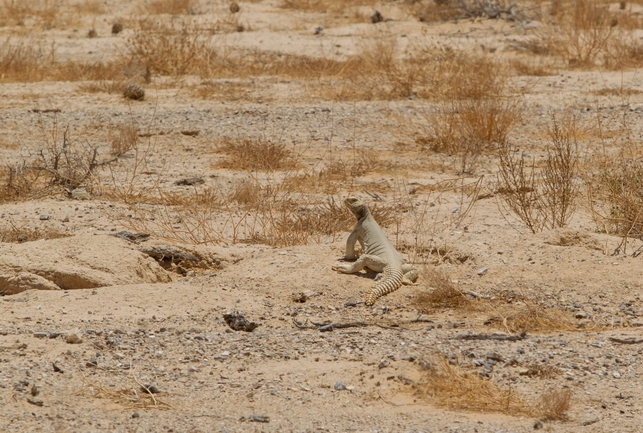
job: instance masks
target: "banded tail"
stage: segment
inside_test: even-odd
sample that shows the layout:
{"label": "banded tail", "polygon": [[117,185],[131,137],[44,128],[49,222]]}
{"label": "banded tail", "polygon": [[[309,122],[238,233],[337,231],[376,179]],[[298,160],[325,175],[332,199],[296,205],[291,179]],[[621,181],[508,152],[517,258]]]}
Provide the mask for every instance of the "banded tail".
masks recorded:
{"label": "banded tail", "polygon": [[382,281],[378,283],[364,296],[365,304],[369,306],[373,305],[377,299],[398,289],[402,284],[402,280],[404,275],[400,267],[397,268],[387,265],[384,269]]}

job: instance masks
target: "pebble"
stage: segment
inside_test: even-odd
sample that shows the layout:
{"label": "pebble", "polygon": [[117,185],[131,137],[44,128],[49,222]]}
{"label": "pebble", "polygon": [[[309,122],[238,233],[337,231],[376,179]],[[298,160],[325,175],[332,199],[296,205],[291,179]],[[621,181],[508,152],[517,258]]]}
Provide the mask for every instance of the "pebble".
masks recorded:
{"label": "pebble", "polygon": [[40,215],[40,220],[49,220],[50,218],[50,216],[48,215]]}
{"label": "pebble", "polygon": [[88,200],[90,197],[86,189],[82,188],[77,188],[71,191],[71,198],[75,200]]}
{"label": "pebble", "polygon": [[342,381],[335,382],[334,389],[338,391],[342,391],[347,389],[345,385]]}
{"label": "pebble", "polygon": [[478,276],[479,275],[482,276],[487,274],[488,270],[488,268],[482,268],[477,271]]}
{"label": "pebble", "polygon": [[72,334],[66,337],[66,342],[69,344],[80,344],[83,342],[82,339],[75,334]]}

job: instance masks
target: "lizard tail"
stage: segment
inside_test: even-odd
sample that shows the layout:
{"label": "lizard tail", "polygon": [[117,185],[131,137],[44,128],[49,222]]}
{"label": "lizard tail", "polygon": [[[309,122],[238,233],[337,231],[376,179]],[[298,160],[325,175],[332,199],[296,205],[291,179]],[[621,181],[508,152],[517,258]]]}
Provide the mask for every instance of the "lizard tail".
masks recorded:
{"label": "lizard tail", "polygon": [[384,275],[382,281],[378,283],[365,295],[364,299],[367,306],[373,305],[377,299],[398,289],[402,284],[402,280],[404,275],[401,269],[392,267],[387,265],[384,269]]}

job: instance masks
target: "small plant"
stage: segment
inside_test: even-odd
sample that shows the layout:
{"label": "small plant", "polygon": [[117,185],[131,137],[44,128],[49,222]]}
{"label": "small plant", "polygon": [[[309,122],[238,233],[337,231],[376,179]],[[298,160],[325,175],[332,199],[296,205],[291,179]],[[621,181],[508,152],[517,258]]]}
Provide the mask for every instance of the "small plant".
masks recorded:
{"label": "small plant", "polygon": [[643,57],[643,47],[631,32],[631,28],[640,28],[640,18],[634,15],[631,10],[611,11],[608,4],[597,0],[564,0],[552,3],[549,22],[538,30],[534,38],[525,43],[525,48],[536,54],[549,54],[559,57],[570,67],[590,67],[598,65],[613,69],[637,65]]}
{"label": "small plant", "polygon": [[9,173],[7,187],[14,191],[16,195],[31,193],[57,186],[72,190],[88,183],[92,180],[98,168],[106,166],[116,161],[119,157],[103,158],[100,154],[98,145],[93,144],[79,136],[74,136],[69,125],[62,127],[55,114],[49,126],[41,117],[40,129],[43,134],[43,147],[37,151],[31,154],[20,163],[9,167]]}
{"label": "small plant", "polygon": [[228,138],[219,146],[219,150],[229,157],[219,164],[221,167],[236,170],[255,171],[270,171],[296,168],[298,164],[292,156],[292,151],[287,148],[286,144],[279,140],[275,140],[264,138]]}
{"label": "small plant", "polygon": [[434,73],[434,80],[439,80],[439,98],[436,113],[426,116],[427,141],[432,151],[458,156],[460,173],[469,173],[473,171],[478,157],[485,152],[493,152],[503,145],[516,122],[521,119],[521,106],[508,86],[508,81],[500,65],[483,56],[468,56],[463,53],[446,53]]}
{"label": "small plant", "polygon": [[222,52],[203,29],[199,29],[192,22],[184,23],[172,21],[171,25],[156,23],[149,28],[138,30],[129,42],[129,55],[131,59],[138,63],[146,65],[155,73],[168,76],[197,75],[205,78],[214,76],[215,72],[226,67],[226,62]]}
{"label": "small plant", "polygon": [[132,124],[119,124],[110,132],[111,144],[111,154],[115,156],[121,156],[134,148],[138,145],[138,127]]}
{"label": "small plant", "polygon": [[197,4],[197,0],[155,0],[150,2],[146,7],[149,12],[155,14],[169,14],[173,15],[184,14],[188,13],[194,9]]}
{"label": "small plant", "polygon": [[501,195],[501,202],[535,234],[546,228],[565,227],[574,212],[576,198],[579,188],[577,177],[579,161],[578,146],[575,135],[576,131],[574,120],[569,118],[563,126],[553,117],[550,133],[551,144],[548,148],[544,168],[537,167],[535,159],[529,162],[524,154],[507,143],[499,149],[500,168],[498,176],[498,191]]}
{"label": "small plant", "polygon": [[472,303],[451,281],[445,273],[436,268],[427,274],[423,279],[432,290],[419,292],[414,301],[415,308],[424,313],[427,313],[442,309],[457,309],[470,307]]}
{"label": "small plant", "polygon": [[567,413],[571,407],[572,393],[571,389],[562,389],[560,390],[552,388],[542,394],[537,404],[538,409],[541,413],[541,417],[545,420],[566,420],[568,417]]}
{"label": "small plant", "polygon": [[490,380],[486,380],[477,374],[464,371],[456,362],[452,362],[444,356],[438,356],[434,361],[425,363],[425,367],[420,392],[435,404],[454,410],[462,410],[482,412],[493,412],[517,415],[527,415],[531,412],[526,402],[516,392],[499,388],[497,384]]}

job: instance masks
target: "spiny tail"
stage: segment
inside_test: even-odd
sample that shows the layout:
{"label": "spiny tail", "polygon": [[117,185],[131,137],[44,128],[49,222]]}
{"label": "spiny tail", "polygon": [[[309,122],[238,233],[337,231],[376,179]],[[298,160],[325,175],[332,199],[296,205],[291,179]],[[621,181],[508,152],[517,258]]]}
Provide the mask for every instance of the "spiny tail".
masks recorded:
{"label": "spiny tail", "polygon": [[378,283],[365,295],[364,299],[367,306],[373,305],[377,299],[398,289],[402,285],[403,273],[399,267],[395,268],[391,266],[386,266],[384,269],[384,275],[382,281]]}

